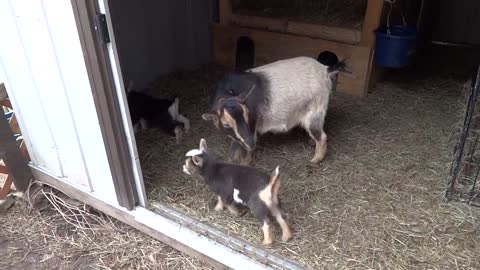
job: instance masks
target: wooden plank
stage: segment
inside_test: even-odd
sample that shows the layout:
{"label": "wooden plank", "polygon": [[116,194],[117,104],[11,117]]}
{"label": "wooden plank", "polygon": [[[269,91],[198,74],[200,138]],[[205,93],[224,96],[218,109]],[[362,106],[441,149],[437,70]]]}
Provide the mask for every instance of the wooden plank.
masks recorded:
{"label": "wooden plank", "polygon": [[375,47],[375,31],[379,26],[381,20],[383,9],[384,4],[384,0],[368,0],[367,7],[363,24],[360,44],[364,46]]}
{"label": "wooden plank", "polygon": [[238,26],[270,31],[282,32],[282,33],[287,31],[288,20],[284,19],[278,19],[263,17],[256,16],[242,15],[232,14],[230,17],[230,22]]}
{"label": "wooden plank", "polygon": [[327,26],[296,22],[289,21],[287,27],[286,32],[293,34],[302,35],[315,38],[320,38],[328,40],[342,42],[350,44],[358,44],[361,39],[361,33],[359,30],[337,27]]}
{"label": "wooden plank", "polygon": [[316,38],[322,38],[327,40],[343,42],[351,44],[356,44],[360,42],[361,36],[361,32],[357,30],[345,28],[335,27],[313,24],[291,21],[284,19],[262,17],[256,16],[232,14],[230,17],[230,22],[235,25],[248,28],[253,28],[259,30],[264,30],[276,32],[293,34],[298,35]]}
{"label": "wooden plank", "polygon": [[47,184],[59,190],[72,198],[80,201],[106,214],[123,222],[172,247],[188,255],[196,258],[219,269],[227,269],[226,266],[181,243],[147,226],[136,221],[134,217],[127,212],[123,211],[108,204],[85,192],[79,190],[68,184],[63,182],[58,179],[53,177],[34,167],[31,167],[34,179]]}
{"label": "wooden plank", "polygon": [[19,147],[20,149],[21,154],[26,161],[30,161],[31,159],[27,148],[24,140],[22,138],[22,140]]}
{"label": "wooden plank", "polygon": [[364,46],[354,45],[335,42],[325,40],[271,32],[231,26],[227,27],[219,25],[214,25],[214,60],[218,63],[233,68],[235,65],[236,40],[241,36],[248,36],[253,40],[255,47],[255,67],[282,59],[303,56],[308,56],[316,58],[321,51],[328,50],[334,52],[341,59],[345,59],[353,73],[353,78],[348,77],[340,74],[336,91],[357,96],[362,96],[366,94],[367,84],[367,76],[369,71],[371,52],[371,48]]}
{"label": "wooden plank", "polygon": [[19,148],[8,123],[5,117],[0,117],[0,157],[3,161],[5,165],[8,169],[9,173],[13,178],[15,186],[19,189],[23,191],[27,189],[29,184],[32,177],[30,170],[26,162],[22,156]]}
{"label": "wooden plank", "polygon": [[228,25],[230,22],[230,18],[232,14],[232,4],[230,0],[219,0],[219,23],[222,25]]}
{"label": "wooden plank", "polygon": [[2,165],[0,165],[0,173],[3,174],[8,174],[8,168],[6,166]]}
{"label": "wooden plank", "polygon": [[12,107],[10,100],[7,98],[0,101],[0,106],[3,106],[8,108],[11,109]]}
{"label": "wooden plank", "polygon": [[8,175],[6,180],[5,181],[3,185],[0,189],[0,200],[2,200],[10,193],[12,182],[13,184],[13,176],[9,175]]}
{"label": "wooden plank", "polygon": [[8,93],[7,95],[5,84],[2,82],[0,82],[0,101],[1,101],[7,98],[8,97]]}
{"label": "wooden plank", "polygon": [[14,134],[21,134],[21,133],[18,123],[15,113],[14,113],[10,119],[9,124],[9,125],[11,129]]}

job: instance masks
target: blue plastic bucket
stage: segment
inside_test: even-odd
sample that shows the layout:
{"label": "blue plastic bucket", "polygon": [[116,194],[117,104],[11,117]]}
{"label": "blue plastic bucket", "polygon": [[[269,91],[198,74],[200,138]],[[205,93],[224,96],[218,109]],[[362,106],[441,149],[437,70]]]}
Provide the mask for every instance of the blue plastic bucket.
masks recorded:
{"label": "blue plastic bucket", "polygon": [[376,43],[375,56],[376,62],[380,67],[400,68],[408,65],[415,50],[416,44],[417,30],[413,27],[396,25],[394,26],[390,26],[390,33],[387,32],[387,28],[386,26],[379,28],[376,32]]}

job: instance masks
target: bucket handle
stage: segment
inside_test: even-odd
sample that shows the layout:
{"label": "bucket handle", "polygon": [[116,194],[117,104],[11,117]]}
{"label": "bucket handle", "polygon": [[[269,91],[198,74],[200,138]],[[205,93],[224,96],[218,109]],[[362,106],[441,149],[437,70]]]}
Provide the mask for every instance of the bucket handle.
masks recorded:
{"label": "bucket handle", "polygon": [[[393,9],[394,5],[395,4],[397,0],[383,0],[391,5],[390,6],[387,16],[387,35],[391,35],[390,26],[390,16]],[[407,27],[407,24],[405,16],[402,8],[400,8],[401,12],[401,14],[403,22],[403,26],[406,27]]]}

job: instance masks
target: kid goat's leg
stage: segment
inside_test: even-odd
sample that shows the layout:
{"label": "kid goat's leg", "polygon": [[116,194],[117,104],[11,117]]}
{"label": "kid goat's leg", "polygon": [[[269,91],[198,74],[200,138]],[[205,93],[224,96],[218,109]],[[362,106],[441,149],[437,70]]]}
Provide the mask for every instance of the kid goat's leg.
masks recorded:
{"label": "kid goat's leg", "polygon": [[223,201],[220,196],[217,197],[218,199],[217,203],[215,207],[215,211],[222,211],[224,209],[224,205]]}
{"label": "kid goat's leg", "polygon": [[278,205],[272,205],[270,211],[271,209],[271,213],[276,219],[276,220],[280,226],[282,231],[282,241],[287,241],[291,239],[292,237],[292,233],[290,228],[284,217],[283,211],[281,209]]}
{"label": "kid goat's leg", "polygon": [[261,222],[262,222],[263,240],[262,244],[266,245],[269,245],[273,243],[272,231],[271,227],[271,223],[268,217],[269,210],[267,206],[260,200],[259,200],[255,202],[254,202],[251,207],[250,207],[254,216]]}

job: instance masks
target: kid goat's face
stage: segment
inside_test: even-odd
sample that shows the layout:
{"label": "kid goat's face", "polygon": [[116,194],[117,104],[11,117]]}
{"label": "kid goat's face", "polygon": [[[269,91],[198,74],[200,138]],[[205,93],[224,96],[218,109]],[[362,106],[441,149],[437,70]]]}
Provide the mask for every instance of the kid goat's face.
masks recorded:
{"label": "kid goat's face", "polygon": [[205,139],[201,139],[199,149],[193,149],[186,153],[187,159],[186,158],[185,163],[183,166],[183,170],[186,174],[194,176],[200,176],[201,174],[202,168],[205,162],[205,158],[207,154],[207,147]]}

